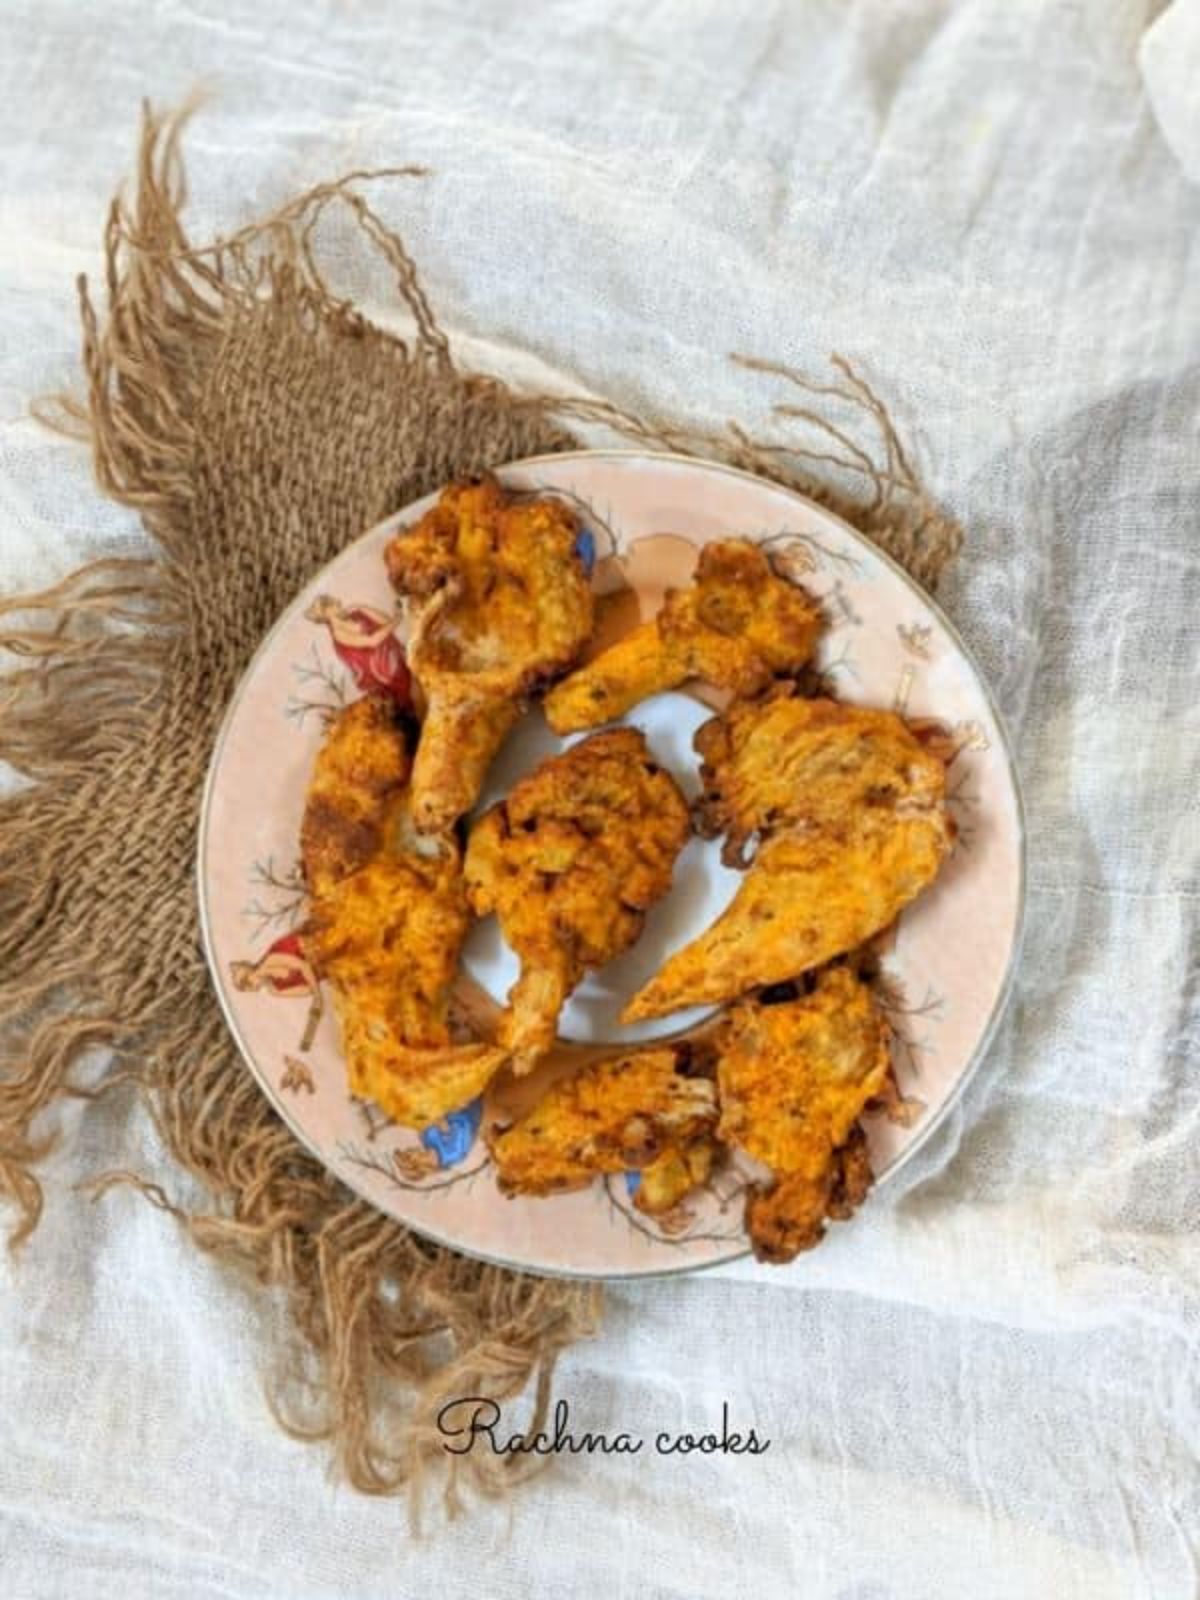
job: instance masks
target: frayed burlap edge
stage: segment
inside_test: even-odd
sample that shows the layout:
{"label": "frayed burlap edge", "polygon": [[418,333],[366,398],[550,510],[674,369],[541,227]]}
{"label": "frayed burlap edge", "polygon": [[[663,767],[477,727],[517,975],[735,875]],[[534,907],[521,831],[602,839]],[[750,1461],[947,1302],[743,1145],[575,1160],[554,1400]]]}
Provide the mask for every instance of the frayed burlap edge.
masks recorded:
{"label": "frayed burlap edge", "polygon": [[[435,1417],[448,1397],[483,1393],[503,1403],[532,1386],[532,1427],[545,1418],[558,1354],[598,1324],[597,1289],[484,1266],[422,1240],[353,1196],[296,1144],[243,1067],[224,1029],[200,953],[191,865],[200,788],[222,710],[259,637],[291,594],[362,527],[456,474],[575,442],[563,423],[609,431],[637,445],[714,457],[794,486],[843,514],[931,588],[959,545],[959,529],[924,494],[881,402],[840,357],[834,383],[814,384],[780,364],[735,357],[792,391],[773,410],[797,438],[757,438],[733,422],[720,434],[642,420],[600,401],[518,393],[456,366],[403,245],[361,197],[362,172],[310,190],[264,222],[207,248],[192,248],[180,223],[184,192],[179,142],[186,113],[166,119],[145,110],[134,202],[113,201],[105,236],[107,311],[102,317],[80,279],[87,402],[62,399],[41,414],[89,440],[100,488],[141,514],[154,554],[93,562],[50,590],[0,602],[0,647],[18,660],[0,681],[0,756],[28,780],[0,805],[0,1188],[16,1206],[15,1246],[35,1229],[44,1199],[34,1169],[54,1138],[44,1114],[56,1098],[137,1085],[172,1156],[212,1194],[211,1208],[190,1212],[134,1173],[106,1173],[94,1189],[132,1182],[217,1257],[239,1260],[285,1299],[292,1333],[271,1384],[272,1407],[291,1433],[330,1440],[338,1467],[360,1491],[417,1495],[427,1466],[441,1459],[452,1509],[463,1477],[482,1493],[503,1493],[528,1470],[483,1454],[445,1458]],[[345,206],[390,267],[416,334],[407,342],[370,324],[328,286],[314,256],[314,228],[329,206]],[[106,1058],[99,1085],[80,1086],[85,1067]]]}

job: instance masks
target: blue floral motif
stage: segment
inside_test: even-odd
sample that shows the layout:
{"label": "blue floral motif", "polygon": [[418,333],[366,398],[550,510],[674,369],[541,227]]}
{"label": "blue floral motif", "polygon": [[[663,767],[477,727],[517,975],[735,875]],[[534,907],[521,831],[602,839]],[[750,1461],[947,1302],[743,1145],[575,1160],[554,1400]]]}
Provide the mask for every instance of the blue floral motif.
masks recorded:
{"label": "blue floral motif", "polygon": [[450,1167],[463,1161],[469,1153],[478,1134],[482,1115],[483,1097],[478,1097],[467,1105],[449,1114],[439,1122],[423,1130],[420,1135],[420,1143],[435,1155],[440,1168]]}
{"label": "blue floral motif", "polygon": [[631,1170],[624,1173],[624,1179],[627,1194],[632,1197],[636,1194],[643,1178],[640,1170]]}
{"label": "blue floral motif", "polygon": [[575,553],[588,576],[592,574],[596,560],[596,543],[594,535],[587,529],[583,527],[577,536],[574,548]]}

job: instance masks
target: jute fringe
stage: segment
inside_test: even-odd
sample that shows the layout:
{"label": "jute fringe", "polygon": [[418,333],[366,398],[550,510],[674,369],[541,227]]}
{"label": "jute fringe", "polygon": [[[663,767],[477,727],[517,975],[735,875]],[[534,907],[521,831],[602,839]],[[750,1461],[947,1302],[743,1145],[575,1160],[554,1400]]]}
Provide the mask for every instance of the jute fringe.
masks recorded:
{"label": "jute fringe", "polygon": [[[201,1248],[246,1265],[263,1284],[283,1289],[293,1334],[272,1386],[272,1403],[285,1428],[329,1442],[345,1478],[365,1493],[417,1492],[428,1464],[444,1461],[451,1507],[465,1477],[481,1492],[502,1493],[522,1474],[490,1455],[444,1456],[434,1419],[447,1397],[481,1393],[503,1403],[533,1386],[533,1427],[546,1416],[558,1354],[598,1325],[598,1291],[475,1263],[422,1240],[352,1196],[301,1148],[269,1107],[225,1034],[200,950],[192,872],[201,785],[222,711],[257,642],[293,594],[344,545],[391,510],[463,473],[574,444],[567,422],[603,428],[645,446],[713,455],[790,484],[836,508],[931,586],[960,543],[958,529],[924,495],[882,404],[843,360],[835,383],[817,386],[775,363],[743,361],[790,391],[774,409],[782,422],[805,429],[794,439],[756,439],[735,424],[719,435],[643,421],[600,402],[519,393],[457,366],[404,247],[358,192],[363,172],[312,189],[263,222],[207,248],[192,248],[180,222],[185,195],[179,144],[186,114],[162,118],[145,109],[134,201],[113,200],[105,234],[107,310],[79,280],[87,403],[59,399],[50,420],[89,439],[100,488],[140,513],[155,550],[151,558],[97,560],[49,590],[0,602],[0,646],[17,661],[0,679],[0,755],[28,781],[0,804],[0,1184],[15,1207],[14,1247],[36,1228],[44,1198],[33,1169],[53,1140],[47,1109],[61,1095],[98,1092],[79,1073],[108,1054],[99,1089],[136,1082],[173,1157],[212,1194],[212,1209],[190,1214],[135,1173],[105,1174],[96,1190],[128,1182],[181,1221]],[[314,257],[314,228],[330,206],[345,206],[389,267],[416,332],[406,341],[371,325],[327,284]],[[871,447],[854,435],[865,422],[876,434]]]}

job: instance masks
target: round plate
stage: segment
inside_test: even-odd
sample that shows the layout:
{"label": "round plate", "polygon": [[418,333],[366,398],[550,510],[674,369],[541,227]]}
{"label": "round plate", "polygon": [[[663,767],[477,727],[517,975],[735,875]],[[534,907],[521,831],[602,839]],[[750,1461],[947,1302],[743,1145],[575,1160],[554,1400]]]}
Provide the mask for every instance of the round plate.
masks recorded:
{"label": "round plate", "polygon": [[[297,863],[299,825],[309,776],[328,716],[357,695],[397,685],[404,631],[381,559],[387,539],[434,503],[431,495],[393,516],[348,548],[299,594],[260,646],[231,704],[212,758],[200,824],[198,871],[203,936],[218,995],[238,1046],[272,1102],[301,1141],[350,1188],[417,1231],[468,1254],[540,1272],[596,1277],[650,1275],[710,1266],[746,1253],[738,1175],[728,1170],[665,1217],[653,1220],[635,1208],[636,1176],[617,1176],[553,1199],[504,1199],[495,1187],[480,1126],[487,1109],[475,1102],[422,1134],[398,1128],[347,1092],[335,1021],[299,941],[305,901]],[[703,543],[736,534],[768,543],[778,567],[821,599],[830,622],[818,662],[842,699],[939,720],[953,737],[949,792],[959,831],[955,850],[935,884],[902,915],[885,954],[883,994],[895,1029],[897,1074],[912,1114],[906,1127],[877,1115],[866,1122],[876,1180],[883,1183],[937,1126],[985,1048],[1009,989],[1023,907],[1024,849],[1020,796],[1005,734],[986,687],[950,624],[901,569],[841,520],[795,494],[738,470],[681,457],[601,450],[535,458],[500,470],[506,485],[567,497],[597,544],[601,627],[611,637],[656,610],[664,588],[687,582]],[[639,947],[583,983],[561,1020],[566,1049],[629,1037],[614,1020],[622,1002],[664,955],[697,934],[728,900],[737,877],[721,867],[714,847],[695,840],[677,863],[673,890],[652,914]],[[656,697],[628,714],[687,793],[697,787],[689,734],[719,697],[681,693]],[[502,996],[516,969],[490,918],[474,930],[464,955],[468,990],[484,1008]],[[532,711],[496,760],[483,802],[494,798],[559,742]]]}

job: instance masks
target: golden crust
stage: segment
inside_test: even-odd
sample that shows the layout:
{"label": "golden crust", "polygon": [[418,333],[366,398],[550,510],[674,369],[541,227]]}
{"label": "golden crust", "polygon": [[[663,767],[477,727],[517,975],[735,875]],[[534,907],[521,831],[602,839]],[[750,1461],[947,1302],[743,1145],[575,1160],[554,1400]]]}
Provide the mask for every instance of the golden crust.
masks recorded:
{"label": "golden crust", "polygon": [[885,826],[859,815],[839,836],[787,832],[763,843],[729,906],[702,935],[673,955],[622,1011],[624,1022],[664,1015],[689,1006],[720,1004],[754,989],[779,983],[820,966],[859,945],[890,922],[936,875],[947,848],[941,830],[918,818],[900,818]]}
{"label": "golden crust", "polygon": [[805,590],[776,575],[763,551],[750,541],[734,539],[709,543],[701,551],[693,583],[684,590],[670,592],[654,621],[642,625],[547,693],[544,707],[549,726],[562,735],[616,719],[645,697],[697,677],[740,696],[758,694],[776,674],[796,672],[811,659],[822,623],[818,604]]}
{"label": "golden crust", "polygon": [[685,1143],[669,1146],[641,1171],[641,1179],[634,1196],[634,1207],[647,1215],[661,1217],[671,1211],[693,1191],[707,1182],[715,1167],[720,1154],[720,1146],[714,1138],[705,1135]]}
{"label": "golden crust", "polygon": [[736,706],[697,733],[709,793],[701,811],[709,828],[728,827],[735,856],[751,831],[764,838],[731,904],[708,929],[672,957],[626,1007],[622,1018],[630,1022],[694,1005],[722,1002],[813,969],[854,948],[888,925],[935,877],[952,844],[953,828],[944,806],[945,770],[892,713],[871,712],[826,701],[783,699]]}
{"label": "golden crust", "polygon": [[309,783],[301,828],[301,861],[306,884],[312,893],[318,893],[363,865],[379,850],[384,818],[389,806],[408,780],[410,763],[406,741],[389,701],[370,696],[356,701],[341,711],[328,729]]}
{"label": "golden crust", "polygon": [[869,1188],[871,1168],[857,1134],[858,1119],[867,1105],[885,1090],[890,1065],[886,1025],[868,988],[845,967],[823,972],[811,995],[771,1005],[747,1001],[734,1008],[718,1033],[719,1136],[769,1168],[775,1180],[769,1187],[753,1186],[747,1204],[747,1228],[756,1251],[764,1259],[785,1260],[820,1240],[826,1216],[847,1214]]}
{"label": "golden crust", "polygon": [[[456,1043],[437,1048],[410,1048],[391,1035],[378,1040],[361,1037],[346,1046],[350,1067],[348,1083],[353,1093],[376,1103],[396,1124],[416,1129],[428,1128],[478,1097],[503,1065],[507,1052],[482,1042]],[[339,1005],[339,1015],[345,1020],[348,1013],[345,1005]]]}
{"label": "golden crust", "polygon": [[595,735],[542,764],[476,823],[469,840],[465,868],[468,898],[477,916],[496,912],[505,938],[522,962],[521,976],[511,992],[498,1037],[512,1049],[514,1071],[524,1071],[552,1044],[560,1007],[587,970],[599,967],[629,947],[641,932],[646,910],[669,889],[674,862],[689,833],[688,807],[671,777],[654,763],[640,731],[622,728]]}
{"label": "golden crust", "polygon": [[515,498],[492,477],[449,487],[419,523],[397,535],[386,548],[388,577],[413,610],[413,631],[408,650],[409,666],[427,705],[413,770],[413,816],[421,831],[442,832],[474,804],[493,756],[522,711],[524,698],[572,664],[591,632],[594,612],[590,581],[575,547],[580,527],[574,513],[557,499]]}
{"label": "golden crust", "polygon": [[841,1146],[867,1101],[882,1091],[889,1065],[886,1025],[868,988],[844,966],[822,972],[811,995],[770,1005],[748,1000],[732,1008],[717,1036],[717,1073],[721,1104],[720,1136],[776,1172],[810,1171],[824,1164],[829,1149]]}
{"label": "golden crust", "polygon": [[391,848],[314,898],[307,926],[306,946],[318,970],[334,984],[339,994],[339,1008],[348,1001],[372,1025],[382,1026],[409,1046],[440,1047],[449,1043],[447,1010],[459,949],[470,924],[457,847],[447,840],[437,854],[426,857]]}
{"label": "golden crust", "polygon": [[801,1173],[784,1175],[769,1186],[754,1185],[748,1190],[745,1214],[746,1226],[756,1258],[764,1263],[782,1265],[791,1262],[800,1252],[815,1247],[823,1237],[826,1220],[846,1220],[865,1198],[873,1181],[865,1139],[861,1128],[853,1129],[844,1147],[832,1153],[829,1163],[815,1179]]}
{"label": "golden crust", "polygon": [[415,835],[408,810],[408,761],[404,738],[386,702],[363,700],[349,706],[334,720],[316,760],[301,829],[303,866],[312,897],[304,935],[305,948],[316,969],[332,985],[351,1090],[380,1104],[396,1121],[422,1128],[473,1099],[504,1060],[504,1053],[492,1046],[453,1044],[448,1021],[449,996],[469,918],[458,845],[451,837],[435,841]]}
{"label": "golden crust", "polygon": [[945,766],[895,713],[788,694],[761,701],[737,703],[702,726],[694,737],[706,791],[699,812],[705,833],[727,835],[727,855],[734,859],[752,833],[773,833],[783,827],[836,831],[857,812],[936,812],[945,798]]}
{"label": "golden crust", "polygon": [[[668,1153],[712,1130],[718,1116],[713,1082],[680,1071],[680,1052],[671,1046],[634,1052],[593,1063],[574,1076],[556,1083],[531,1110],[505,1130],[493,1132],[489,1139],[500,1188],[506,1193],[544,1195],[583,1185],[599,1174],[652,1168]],[[681,1198],[677,1174],[672,1174],[672,1189],[661,1210]]]}

